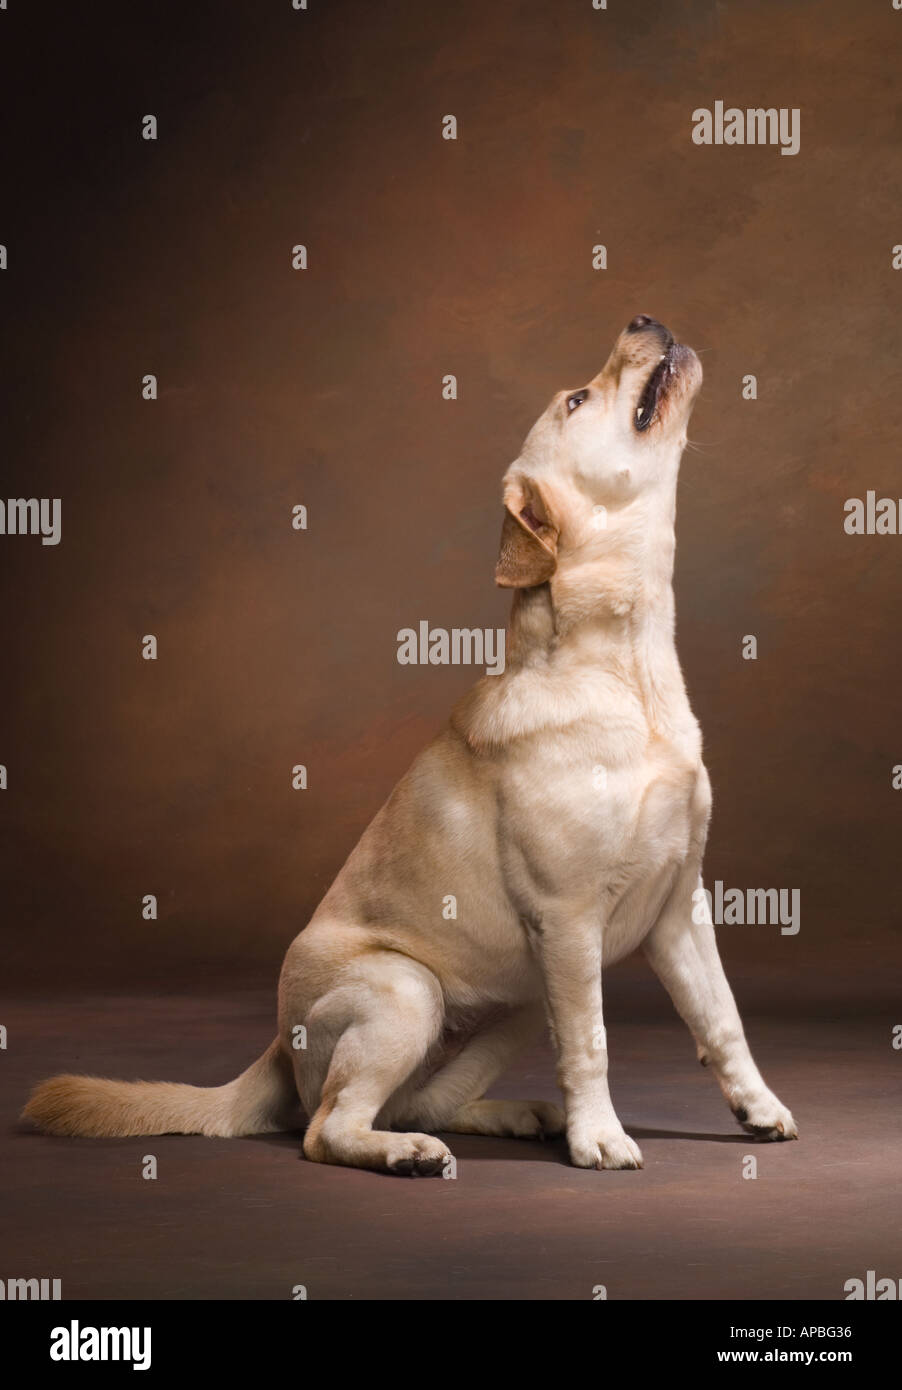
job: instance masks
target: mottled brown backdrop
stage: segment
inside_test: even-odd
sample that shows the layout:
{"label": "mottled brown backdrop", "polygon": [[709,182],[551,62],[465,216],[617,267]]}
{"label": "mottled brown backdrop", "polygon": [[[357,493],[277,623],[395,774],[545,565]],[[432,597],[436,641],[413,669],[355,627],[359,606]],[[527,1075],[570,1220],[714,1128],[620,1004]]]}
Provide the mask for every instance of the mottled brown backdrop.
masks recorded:
{"label": "mottled brown backdrop", "polygon": [[[901,13],[883,3],[630,3],[378,3],[313,0],[305,13],[282,4],[123,6],[15,5],[1,15],[2,186],[3,496],[62,497],[62,544],[0,536],[2,839],[3,970],[8,988],[98,982],[202,988],[211,980],[273,978],[284,947],[308,916],[363,827],[475,672],[397,665],[396,630],[424,618],[443,626],[502,626],[510,598],[492,587],[502,473],[552,391],[595,374],[620,328],[639,310],[658,316],[701,352],[706,374],[680,482],[676,579],[679,645],[716,795],[707,874],[730,885],[800,888],[803,929],[794,939],[766,927],[721,929],[724,956],[787,980],[834,959],[838,987],[875,950],[898,981],[898,823],[902,801],[890,773],[902,756],[898,711],[900,537],[844,535],[843,501],[866,492],[902,496],[901,281],[891,251],[902,239]],[[719,99],[730,105],[801,108],[801,149],[694,146],[690,113]],[[141,920],[145,893],[159,895],[159,921]],[[144,374],[159,376],[160,400],[141,400]],[[291,790],[292,764],[308,765],[309,789]],[[740,659],[743,635],[758,635],[758,661]],[[743,374],[758,375],[759,400],[741,399]],[[308,246],[309,269],[291,270],[293,244]],[[140,659],[145,633],[158,636],[159,660]],[[146,113],[160,122],[155,144],[139,138]],[[306,533],[290,527],[293,505],[310,509]],[[444,374],[458,376],[459,400],[442,400]],[[458,118],[457,142],[440,138],[444,114]],[[594,244],[608,247],[608,270],[592,270]]]}

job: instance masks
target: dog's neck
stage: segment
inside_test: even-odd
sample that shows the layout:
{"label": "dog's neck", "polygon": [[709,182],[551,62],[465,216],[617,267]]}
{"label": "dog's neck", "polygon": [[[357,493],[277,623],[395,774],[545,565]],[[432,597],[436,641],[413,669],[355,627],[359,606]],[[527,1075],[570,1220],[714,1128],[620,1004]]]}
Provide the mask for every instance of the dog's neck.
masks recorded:
{"label": "dog's neck", "polygon": [[573,549],[548,583],[515,592],[508,630],[506,669],[502,675],[485,678],[458,706],[453,720],[475,746],[504,744],[512,738],[543,728],[561,727],[595,712],[601,715],[612,696],[630,697],[640,703],[650,736],[669,736],[690,711],[675,645],[673,591],[675,490],[641,498],[612,515],[603,533],[590,535]]}

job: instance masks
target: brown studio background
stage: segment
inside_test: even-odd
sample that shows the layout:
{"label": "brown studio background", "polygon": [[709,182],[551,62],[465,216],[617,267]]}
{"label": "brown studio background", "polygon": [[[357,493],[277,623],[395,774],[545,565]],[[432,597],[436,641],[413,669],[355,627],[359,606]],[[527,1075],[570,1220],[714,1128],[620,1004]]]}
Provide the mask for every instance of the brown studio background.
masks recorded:
{"label": "brown studio background", "polygon": [[[790,995],[800,974],[828,962],[838,992],[867,959],[884,961],[887,1000],[898,988],[897,818],[899,537],[846,537],[842,502],[867,490],[902,496],[899,293],[890,248],[902,240],[899,75],[902,17],[886,3],[591,5],[587,3],[314,4],[306,14],[283,6],[96,7],[90,20],[64,4],[7,11],[0,67],[4,342],[3,496],[62,497],[62,545],[2,537],[0,760],[10,771],[1,802],[6,988],[267,981],[370,817],[477,671],[397,665],[395,632],[424,618],[443,626],[503,626],[510,599],[492,588],[502,473],[552,391],[591,377],[631,315],[649,311],[702,352],[706,376],[680,481],[676,580],[679,648],[716,792],[707,880],[801,889],[802,933],[723,928],[727,961],[761,968]],[[737,106],[801,107],[801,151],[692,145],[691,111],[720,99]],[[742,374],[758,375],[758,402],[740,399]],[[159,895],[159,921],[141,920],[143,894]],[[159,660],[141,660],[142,634],[157,634]],[[157,143],[139,138],[144,113],[158,116]],[[293,764],[308,765],[309,790],[290,789]],[[743,634],[758,635],[758,661],[740,659]],[[309,247],[308,271],[290,269],[293,244]],[[141,378],[158,376],[160,400],[142,401]],[[309,530],[291,530],[291,507],[308,506]],[[445,113],[459,119],[457,142],[440,139]],[[591,247],[606,244],[609,269],[592,270]],[[459,400],[442,400],[444,374],[458,376]]]}

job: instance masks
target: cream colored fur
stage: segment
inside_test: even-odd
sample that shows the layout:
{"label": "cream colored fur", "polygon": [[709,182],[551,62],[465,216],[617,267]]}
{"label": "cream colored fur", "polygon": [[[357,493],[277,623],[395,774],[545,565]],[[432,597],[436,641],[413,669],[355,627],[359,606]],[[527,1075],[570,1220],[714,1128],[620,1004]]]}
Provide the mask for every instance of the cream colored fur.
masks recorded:
{"label": "cream colored fur", "polygon": [[[534,1136],[565,1131],[574,1165],[631,1169],[643,1163],[638,1146],[624,1131],[610,1100],[601,969],[642,945],[741,1123],[760,1138],[795,1138],[793,1117],[763,1082],[750,1054],[710,926],[693,923],[692,894],[699,884],[711,801],[699,730],[689,705],[674,643],[673,559],[676,481],[688,417],[702,378],[698,359],[655,322],[640,317],[621,334],[603,370],[578,394],[560,392],[539,419],[505,478],[505,517],[496,579],[514,590],[505,673],[486,677],[458,704],[445,731],[422,752],[363,835],[311,920],[288,950],[280,981],[279,1036],[264,1056],[232,1084],[214,1089],[60,1076],[38,1086],[25,1113],[53,1133],[111,1135],[187,1132],[232,1136],[300,1124],[298,1097],[309,1120],[303,1150],[310,1160],[399,1172],[441,1172],[451,1155],[433,1131]],[[564,1112],[547,1102],[486,1100],[484,1092],[547,1021],[556,1049]],[[664,373],[649,425],[637,429],[637,411],[654,370]],[[306,1048],[292,1048],[298,1024],[306,1029]],[[456,898],[456,920],[442,914],[448,896]]]}

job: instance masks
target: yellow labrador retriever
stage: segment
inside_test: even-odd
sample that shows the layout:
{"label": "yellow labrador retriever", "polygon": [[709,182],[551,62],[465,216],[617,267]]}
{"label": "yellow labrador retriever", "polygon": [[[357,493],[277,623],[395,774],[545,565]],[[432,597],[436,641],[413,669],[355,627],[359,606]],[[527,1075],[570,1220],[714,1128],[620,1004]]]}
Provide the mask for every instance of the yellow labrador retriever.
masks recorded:
{"label": "yellow labrador retriever", "polygon": [[[573,1164],[603,1170],[641,1167],[640,1148],[623,1130],[610,1098],[601,969],[642,944],[740,1123],[757,1137],[795,1139],[793,1116],[765,1084],[751,1056],[710,924],[693,920],[711,801],[698,726],[689,705],[675,648],[672,581],[676,482],[687,422],[703,375],[697,357],[658,322],[641,314],[621,334],[604,368],[586,387],[558,393],[535,425],[504,481],[504,518],[495,580],[514,590],[505,672],[484,677],[456,707],[446,730],[422,752],[363,835],[311,920],[288,950],[280,981],[279,1036],[241,1077],[217,1089],[60,1075],[38,1086],[24,1112],[48,1132],[98,1136],[190,1132],[226,1136],[292,1128],[310,1117],[302,1147],[310,1160],[402,1173],[441,1173],[451,1155],[433,1131],[530,1137],[565,1131]],[[485,1092],[547,1019],[556,1049],[564,1113],[548,1102],[485,1099]],[[448,894],[457,898],[456,921],[442,914]]]}

